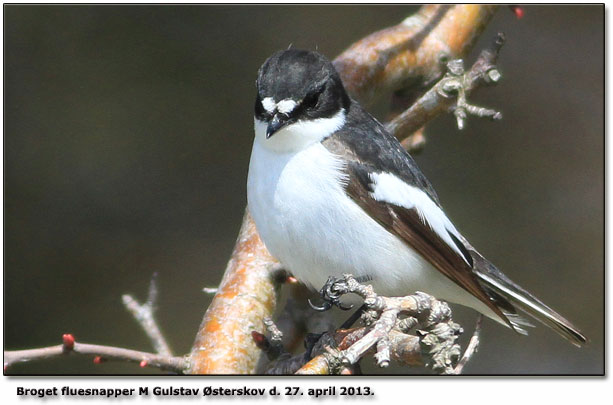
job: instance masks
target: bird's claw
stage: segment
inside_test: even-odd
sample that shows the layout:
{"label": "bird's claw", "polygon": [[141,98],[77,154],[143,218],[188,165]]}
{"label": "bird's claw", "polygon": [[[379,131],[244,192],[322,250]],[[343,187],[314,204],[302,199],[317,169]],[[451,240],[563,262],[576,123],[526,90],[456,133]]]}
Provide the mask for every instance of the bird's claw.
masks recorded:
{"label": "bird's claw", "polygon": [[333,305],[328,301],[324,301],[323,305],[322,306],[318,306],[312,303],[311,299],[308,299],[308,302],[311,308],[315,310],[320,312],[324,312],[330,309]]}
{"label": "bird's claw", "polygon": [[339,301],[336,305],[342,310],[346,311],[351,310],[354,306],[353,304],[347,305],[344,304]]}
{"label": "bird's claw", "polygon": [[321,312],[329,310],[332,306],[336,306],[342,310],[349,310],[353,308],[353,305],[346,305],[341,302],[340,299],[343,295],[348,293],[349,291],[348,285],[345,279],[338,279],[330,276],[320,291],[320,294],[325,303],[320,307],[315,305],[309,300],[310,306],[314,309]]}

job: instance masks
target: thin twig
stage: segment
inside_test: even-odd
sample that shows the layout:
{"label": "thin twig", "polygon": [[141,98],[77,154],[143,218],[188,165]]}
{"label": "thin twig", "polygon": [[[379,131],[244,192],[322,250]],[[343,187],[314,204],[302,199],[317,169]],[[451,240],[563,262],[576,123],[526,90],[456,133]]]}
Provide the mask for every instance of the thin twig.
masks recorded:
{"label": "thin twig", "polygon": [[172,356],[172,353],[155,319],[154,314],[156,307],[157,293],[158,293],[156,280],[157,278],[157,273],[154,273],[150,282],[148,297],[146,303],[141,305],[135,298],[128,294],[123,295],[122,299],[125,307],[133,316],[142,328],[149,338],[156,352],[163,356]]}
{"label": "thin twig", "polygon": [[[110,346],[81,343],[74,342],[74,338],[70,347],[65,344],[41,348],[4,352],[4,368],[5,370],[15,363],[52,358],[74,353],[84,355],[92,355],[105,360],[119,360],[139,363],[141,367],[150,367],[182,373],[187,369],[188,363],[185,358],[169,356]],[[67,336],[72,335],[64,335],[65,341]]]}
{"label": "thin twig", "polygon": [[462,373],[464,367],[476,352],[477,352],[480,341],[480,335],[482,323],[483,315],[479,314],[475,325],[475,329],[467,347],[462,357],[456,366],[451,374],[455,374],[458,375]]}

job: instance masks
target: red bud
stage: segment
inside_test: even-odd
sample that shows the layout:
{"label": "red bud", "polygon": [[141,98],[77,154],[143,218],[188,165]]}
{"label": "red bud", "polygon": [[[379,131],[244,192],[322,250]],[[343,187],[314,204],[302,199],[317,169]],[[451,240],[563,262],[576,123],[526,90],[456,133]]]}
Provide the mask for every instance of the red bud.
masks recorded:
{"label": "red bud", "polygon": [[267,350],[270,346],[270,345],[266,336],[256,331],[252,331],[251,334],[254,341],[257,347],[262,350]]}
{"label": "red bud", "polygon": [[75,337],[71,334],[63,334],[62,338],[63,340],[63,350],[67,352],[73,350],[75,342]]}
{"label": "red bud", "polygon": [[517,19],[519,19],[523,18],[524,14],[524,10],[521,6],[515,5],[511,5],[510,8],[514,13],[515,14]]}

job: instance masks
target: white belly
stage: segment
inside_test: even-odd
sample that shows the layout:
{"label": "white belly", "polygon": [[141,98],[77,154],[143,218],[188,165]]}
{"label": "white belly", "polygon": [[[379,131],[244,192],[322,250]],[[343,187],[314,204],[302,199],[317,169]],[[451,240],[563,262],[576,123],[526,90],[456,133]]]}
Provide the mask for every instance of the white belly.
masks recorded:
{"label": "white belly", "polygon": [[384,228],[371,218],[345,194],[342,184],[342,162],[318,142],[300,151],[283,154],[269,150],[255,140],[250,163],[248,182],[248,203],[258,231],[268,250],[301,281],[317,289],[321,288],[329,276],[340,276],[345,273],[350,273],[357,277],[368,277],[376,292],[388,296],[404,296],[419,290],[439,298],[472,307],[489,316],[496,315],[483,304],[437,270],[418,253]]}

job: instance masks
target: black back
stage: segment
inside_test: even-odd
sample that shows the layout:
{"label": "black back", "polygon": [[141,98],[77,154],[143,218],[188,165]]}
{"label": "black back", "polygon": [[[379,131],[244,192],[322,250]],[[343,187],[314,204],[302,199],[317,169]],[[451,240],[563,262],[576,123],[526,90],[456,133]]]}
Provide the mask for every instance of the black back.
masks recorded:
{"label": "black back", "polygon": [[370,187],[369,173],[387,172],[401,179],[408,184],[417,187],[427,193],[434,202],[440,205],[437,194],[431,184],[419,168],[414,160],[395,137],[390,134],[380,122],[367,112],[356,102],[352,100],[347,111],[346,123],[341,129],[333,134],[322,143],[334,153],[343,155],[350,163],[352,168],[363,182],[364,187]]}

